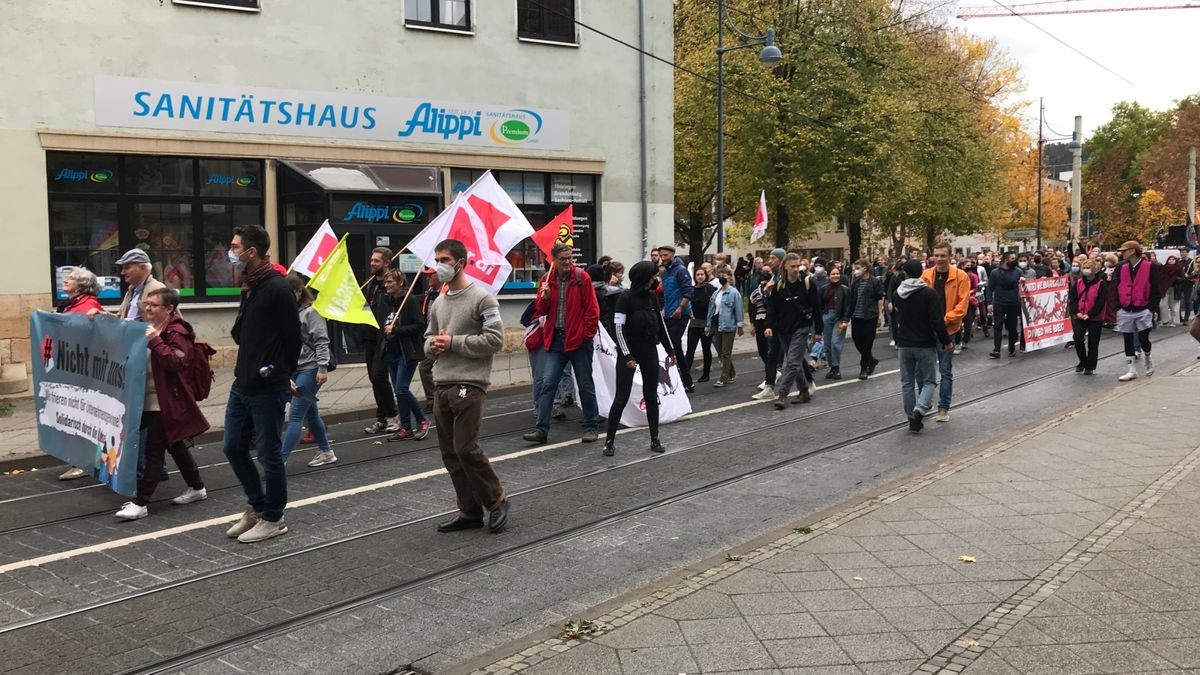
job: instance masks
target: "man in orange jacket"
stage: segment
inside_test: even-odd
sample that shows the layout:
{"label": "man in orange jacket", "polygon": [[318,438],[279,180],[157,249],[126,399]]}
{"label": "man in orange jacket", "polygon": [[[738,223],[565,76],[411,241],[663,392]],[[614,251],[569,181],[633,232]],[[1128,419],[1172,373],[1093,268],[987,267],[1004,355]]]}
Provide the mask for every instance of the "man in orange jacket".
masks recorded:
{"label": "man in orange jacket", "polygon": [[[951,249],[947,243],[938,243],[933,250],[934,266],[924,271],[921,278],[928,286],[936,290],[944,298],[945,308],[944,318],[948,334],[952,336],[962,329],[962,322],[968,311],[970,296],[970,278],[965,272],[950,264]],[[940,379],[938,408],[936,422],[948,422],[953,388],[953,346],[937,344],[937,351]]]}

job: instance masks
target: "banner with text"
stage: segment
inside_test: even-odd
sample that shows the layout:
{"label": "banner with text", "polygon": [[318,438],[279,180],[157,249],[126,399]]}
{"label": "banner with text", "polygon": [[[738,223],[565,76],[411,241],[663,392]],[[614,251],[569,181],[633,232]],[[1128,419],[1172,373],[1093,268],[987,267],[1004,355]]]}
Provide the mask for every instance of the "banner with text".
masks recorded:
{"label": "banner with text", "polygon": [[392,141],[531,150],[568,150],[570,141],[567,112],[524,105],[512,107],[378,96],[351,92],[307,91],[238,85],[156,80],[111,76],[96,76],[94,82],[95,123],[101,126],[295,136],[376,141]]}
{"label": "banner with text", "polygon": [[[623,363],[618,366],[616,345],[605,329],[600,328],[593,342],[593,378],[600,415],[607,415],[615,397],[616,367],[628,367]],[[652,374],[659,382],[657,390],[658,394],[660,424],[674,422],[693,411],[676,367],[667,368],[665,364],[667,355],[660,344],[657,348],[659,367],[657,373]],[[645,399],[642,395],[642,381],[646,375],[640,369],[634,376],[630,398],[621,415],[620,422],[627,427],[645,427],[648,423],[646,415]]]}
{"label": "banner with text", "polygon": [[44,452],[87,471],[118,494],[133,497],[136,492],[140,439],[139,430],[144,399],[148,350],[145,334],[146,324],[100,316],[91,321],[84,314],[63,314],[36,312],[30,319],[33,372],[39,444]]}
{"label": "banner with text", "polygon": [[1065,343],[1073,338],[1073,330],[1069,315],[1068,292],[1070,279],[1067,275],[1054,278],[1020,279],[1020,295],[1022,303],[1023,328],[1027,352]]}

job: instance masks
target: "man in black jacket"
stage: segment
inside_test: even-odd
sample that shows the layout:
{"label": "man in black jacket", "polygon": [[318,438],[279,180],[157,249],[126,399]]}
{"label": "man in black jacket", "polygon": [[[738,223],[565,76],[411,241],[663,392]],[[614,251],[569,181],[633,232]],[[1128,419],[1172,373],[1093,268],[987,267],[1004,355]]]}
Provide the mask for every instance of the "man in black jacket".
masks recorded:
{"label": "man in black jacket", "polygon": [[777,384],[775,406],[779,410],[785,408],[786,398],[793,383],[798,387],[798,394],[792,403],[806,403],[810,402],[809,383],[804,366],[808,352],[808,337],[815,331],[815,340],[821,340],[823,327],[820,317],[820,303],[815,286],[809,278],[802,277],[800,256],[794,253],[788,253],[783,260],[783,271],[773,292],[767,298],[766,338],[778,337],[781,342],[781,354],[784,359],[782,374]]}
{"label": "man in black jacket", "polygon": [[[247,497],[249,505],[237,523],[226,534],[244,543],[257,542],[287,533],[288,529],[283,514],[287,499],[287,482],[281,450],[281,440],[286,406],[291,397],[291,380],[301,349],[300,321],[295,298],[288,283],[273,267],[269,258],[270,236],[264,229],[256,225],[235,228],[228,254],[235,271],[240,271],[244,289],[238,314],[232,329],[232,337],[239,346],[233,382],[226,408],[224,452]],[[253,436],[266,485],[248,452]]]}
{"label": "man in black jacket", "polygon": [[937,383],[938,360],[936,346],[940,343],[945,349],[951,342],[944,320],[944,299],[941,293],[925,284],[921,279],[922,267],[920,261],[908,260],[902,268],[906,279],[898,285],[894,301],[896,317],[896,336],[904,411],[909,421],[909,430],[915,433],[923,429],[923,417],[931,411]]}
{"label": "man in black jacket", "polygon": [[[364,429],[366,434],[394,433],[400,430],[395,397],[383,357],[385,339],[378,328],[360,324],[359,333],[364,351],[364,358],[376,405],[376,422]],[[369,270],[372,276],[364,287],[364,296],[377,322],[381,326],[385,324],[390,308],[383,282],[384,276],[391,264],[392,252],[388,247],[376,247],[372,252],[369,262]]]}

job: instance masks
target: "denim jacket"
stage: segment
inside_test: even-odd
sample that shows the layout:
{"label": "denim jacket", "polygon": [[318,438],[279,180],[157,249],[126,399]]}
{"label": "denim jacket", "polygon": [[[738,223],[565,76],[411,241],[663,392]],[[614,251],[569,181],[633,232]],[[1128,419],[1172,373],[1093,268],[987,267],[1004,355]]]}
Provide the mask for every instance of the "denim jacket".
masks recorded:
{"label": "denim jacket", "polygon": [[731,283],[725,287],[723,291],[718,291],[714,293],[709,303],[706,332],[712,333],[714,315],[716,318],[716,331],[721,332],[732,332],[742,327],[744,323],[743,318],[744,314],[741,295]]}

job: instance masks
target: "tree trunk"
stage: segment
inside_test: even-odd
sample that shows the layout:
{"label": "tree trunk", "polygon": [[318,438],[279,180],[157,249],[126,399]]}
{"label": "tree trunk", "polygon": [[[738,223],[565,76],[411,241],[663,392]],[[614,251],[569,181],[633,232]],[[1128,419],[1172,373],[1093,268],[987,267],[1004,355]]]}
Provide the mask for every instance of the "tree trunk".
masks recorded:
{"label": "tree trunk", "polygon": [[926,225],[924,228],[925,252],[928,253],[932,251],[934,243],[935,233],[935,225]]}
{"label": "tree trunk", "polygon": [[787,249],[790,237],[790,222],[787,208],[782,203],[776,202],[775,227],[775,247]]}
{"label": "tree trunk", "polygon": [[850,257],[850,261],[858,261],[861,257],[862,234],[861,225],[861,215],[847,215],[844,221],[845,227],[849,241]]}
{"label": "tree trunk", "polygon": [[689,250],[689,259],[694,260],[702,260],[706,246],[704,239],[704,225],[703,214],[698,211],[693,211],[689,213],[687,238],[687,242]]}

